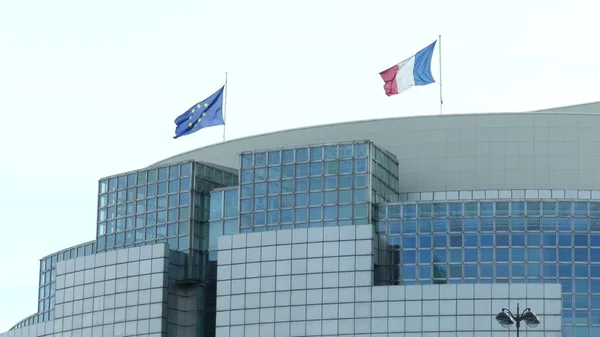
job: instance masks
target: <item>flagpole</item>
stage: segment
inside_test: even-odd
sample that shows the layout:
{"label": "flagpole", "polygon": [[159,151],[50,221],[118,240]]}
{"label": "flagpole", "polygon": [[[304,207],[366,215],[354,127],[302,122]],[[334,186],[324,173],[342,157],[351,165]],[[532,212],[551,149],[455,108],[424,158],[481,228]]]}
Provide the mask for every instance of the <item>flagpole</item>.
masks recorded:
{"label": "flagpole", "polygon": [[225,77],[224,94],[223,113],[223,119],[224,123],[223,128],[223,142],[225,142],[226,138],[226,116],[227,96],[227,77],[228,73],[226,71],[225,73]]}
{"label": "flagpole", "polygon": [[440,105],[440,114],[444,113],[443,112],[443,105],[442,86],[442,52],[441,50],[442,46],[441,33],[439,36],[439,44],[438,48],[439,54],[439,76],[440,80],[439,85]]}

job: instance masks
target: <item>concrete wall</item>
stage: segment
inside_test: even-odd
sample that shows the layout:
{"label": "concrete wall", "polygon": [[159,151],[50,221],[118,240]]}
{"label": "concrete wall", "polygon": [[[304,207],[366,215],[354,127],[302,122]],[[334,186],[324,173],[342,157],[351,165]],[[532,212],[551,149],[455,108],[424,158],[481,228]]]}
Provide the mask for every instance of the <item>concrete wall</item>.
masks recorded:
{"label": "concrete wall", "polygon": [[222,236],[219,240],[217,299],[217,337],[276,337],[325,336],[372,337],[509,337],[509,331],[501,327],[493,318],[504,307],[515,309],[518,302],[524,309],[527,305],[537,312],[542,324],[535,329],[526,328],[528,337],[561,337],[561,287],[557,284],[534,285],[518,284],[437,285],[395,286],[373,286],[373,271],[377,241],[371,225],[357,226],[301,229]]}
{"label": "concrete wall", "polygon": [[346,123],[291,130],[244,138],[202,148],[163,160],[159,164],[184,160],[200,160],[234,168],[239,168],[238,154],[243,151],[285,147],[299,145],[369,139],[396,155],[400,162],[400,192],[425,192],[455,190],[516,189],[575,189],[600,190],[600,154],[597,150],[600,144],[600,115],[569,113],[510,113],[503,114],[444,115],[385,119]]}

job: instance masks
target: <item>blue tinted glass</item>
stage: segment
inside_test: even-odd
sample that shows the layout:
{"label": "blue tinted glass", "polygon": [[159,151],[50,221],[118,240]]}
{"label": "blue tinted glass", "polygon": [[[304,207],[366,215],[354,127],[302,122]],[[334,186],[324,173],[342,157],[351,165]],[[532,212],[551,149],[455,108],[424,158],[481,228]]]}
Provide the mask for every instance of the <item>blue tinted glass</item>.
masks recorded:
{"label": "blue tinted glass", "polygon": [[418,216],[421,218],[425,218],[432,217],[432,205],[430,204],[423,203],[418,205]]}
{"label": "blue tinted glass", "polygon": [[491,248],[483,248],[480,250],[481,262],[493,262],[494,260],[494,250]]}
{"label": "blue tinted glass", "polygon": [[558,212],[559,216],[568,216],[572,214],[572,203],[570,202],[566,202],[562,201],[558,203]]}
{"label": "blue tinted glass", "polygon": [[479,260],[479,253],[477,249],[465,249],[465,262],[478,262]]}
{"label": "blue tinted glass", "polygon": [[402,206],[403,210],[403,218],[415,218],[416,216],[416,205],[414,204],[407,204],[409,205],[404,205]]}
{"label": "blue tinted glass", "polygon": [[299,177],[307,177],[308,175],[308,164],[304,163],[300,164],[296,164],[296,176]]}
{"label": "blue tinted glass", "polygon": [[255,160],[254,165],[256,167],[262,167],[267,165],[267,157],[266,153],[262,152],[260,153],[256,153],[255,155],[254,162]]}
{"label": "blue tinted glass", "polygon": [[450,203],[449,206],[449,213],[451,217],[459,217],[463,215],[463,211],[462,208],[463,204],[461,203]]}
{"label": "blue tinted glass", "polygon": [[295,196],[295,203],[296,207],[304,207],[308,205],[308,194],[306,193],[297,193]]}
{"label": "blue tinted glass", "polygon": [[346,176],[339,176],[339,187],[340,189],[351,188],[352,186],[352,176],[348,175],[344,175]]}
{"label": "blue tinted glass", "polygon": [[432,231],[432,220],[428,219],[420,219],[418,223],[419,225],[419,232],[422,233],[431,233]]}
{"label": "blue tinted glass", "polygon": [[494,238],[492,234],[481,234],[480,237],[480,242],[482,247],[492,247],[494,244]]}
{"label": "blue tinted glass", "polygon": [[368,168],[368,160],[366,159],[355,159],[354,162],[354,172],[359,173],[367,172]]}
{"label": "blue tinted glass", "polygon": [[310,165],[309,170],[310,168],[310,175],[313,176],[322,175],[323,173],[323,162],[311,162]]}
{"label": "blue tinted glass", "polygon": [[511,205],[511,215],[516,216],[521,216],[525,215],[525,203],[523,202],[512,202]]}
{"label": "blue tinted glass", "polygon": [[319,147],[321,146],[317,147],[311,147],[310,150],[310,160],[313,161],[319,161],[323,159],[323,147]]}
{"label": "blue tinted glass", "polygon": [[249,183],[253,181],[254,181],[254,170],[250,170],[242,170],[242,175],[241,179],[242,183]]}
{"label": "blue tinted glass", "polygon": [[281,162],[284,163],[290,163],[294,162],[294,150],[287,149],[289,150],[283,150],[281,153]]}
{"label": "blue tinted glass", "polygon": [[308,161],[308,148],[300,148],[296,149],[296,162],[304,162]]}
{"label": "blue tinted glass", "polygon": [[493,216],[494,212],[494,203],[492,202],[481,202],[480,205],[480,215],[483,216]]}
{"label": "blue tinted glass", "polygon": [[539,216],[540,214],[540,202],[527,202],[526,205],[527,209],[527,213],[525,213],[529,216]]}
{"label": "blue tinted glass", "polygon": [[268,154],[268,164],[271,165],[275,165],[280,164],[280,152],[278,151],[270,151]]}
{"label": "blue tinted glass", "polygon": [[295,169],[294,165],[284,165],[282,166],[281,177],[284,179],[293,178],[295,173]]}
{"label": "blue tinted glass", "polygon": [[352,160],[341,160],[339,163],[339,173],[342,174],[348,174],[352,173]]}
{"label": "blue tinted glass", "polygon": [[267,178],[267,172],[266,168],[262,167],[264,168],[256,168],[254,171],[254,180],[257,181],[265,181]]}
{"label": "blue tinted glass", "polygon": [[[179,192],[179,180],[171,180],[170,182],[169,180],[169,184],[168,191],[170,193],[174,193]],[[188,179],[190,178],[185,178]]]}
{"label": "blue tinted glass", "polygon": [[242,168],[244,168],[244,169],[253,167],[254,163],[254,161],[253,154],[242,154],[241,158],[242,162]]}
{"label": "blue tinted glass", "polygon": [[325,146],[325,157],[324,155],[325,160],[337,159],[338,157],[338,150],[337,145],[332,145],[330,146]]}
{"label": "blue tinted glass", "polygon": [[353,152],[352,145],[340,145],[339,148],[339,153],[340,158],[351,158],[353,154]]}
{"label": "blue tinted glass", "polygon": [[281,178],[281,174],[279,165],[274,167],[269,167],[268,170],[268,179],[271,180],[276,180]]}
{"label": "blue tinted glass", "polygon": [[356,174],[354,177],[354,188],[366,188],[368,185],[368,176],[365,174]]}

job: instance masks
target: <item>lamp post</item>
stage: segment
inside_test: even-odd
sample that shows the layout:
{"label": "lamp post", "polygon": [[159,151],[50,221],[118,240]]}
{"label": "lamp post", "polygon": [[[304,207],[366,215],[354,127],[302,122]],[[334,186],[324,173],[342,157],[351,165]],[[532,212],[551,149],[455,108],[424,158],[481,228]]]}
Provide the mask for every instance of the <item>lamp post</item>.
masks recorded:
{"label": "lamp post", "polygon": [[532,312],[530,308],[526,308],[520,315],[519,312],[519,304],[517,304],[517,315],[513,314],[509,309],[503,308],[501,312],[496,316],[496,320],[504,327],[508,328],[514,324],[516,325],[517,333],[517,337],[519,336],[520,322],[524,321],[528,326],[533,328],[539,326],[540,322],[538,318],[534,312]]}

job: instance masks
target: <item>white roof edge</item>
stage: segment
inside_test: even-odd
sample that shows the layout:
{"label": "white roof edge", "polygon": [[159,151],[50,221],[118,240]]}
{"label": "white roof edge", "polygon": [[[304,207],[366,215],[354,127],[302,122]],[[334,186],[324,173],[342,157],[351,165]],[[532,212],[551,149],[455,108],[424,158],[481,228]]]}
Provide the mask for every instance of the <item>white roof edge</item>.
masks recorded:
{"label": "white roof edge", "polygon": [[[587,115],[592,114],[600,114],[600,101],[568,106],[529,111],[505,112],[472,113],[450,114],[442,114],[392,117],[368,119],[366,120],[358,120],[323,124],[293,128],[269,132],[232,139],[222,142],[196,148],[167,157],[147,166],[148,167],[153,167],[176,157],[197,151],[201,149],[209,148],[215,146],[220,146],[227,143],[268,135],[308,129],[312,129],[337,125],[370,122],[383,121],[397,119],[428,118],[438,117],[436,118],[463,116],[492,115],[546,113],[554,113],[558,114],[563,113]],[[586,107],[597,108],[597,111],[574,111],[573,108]]]}

